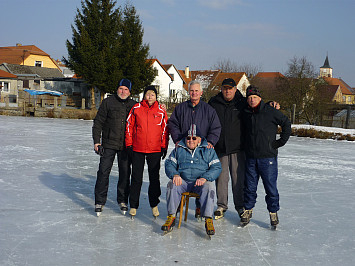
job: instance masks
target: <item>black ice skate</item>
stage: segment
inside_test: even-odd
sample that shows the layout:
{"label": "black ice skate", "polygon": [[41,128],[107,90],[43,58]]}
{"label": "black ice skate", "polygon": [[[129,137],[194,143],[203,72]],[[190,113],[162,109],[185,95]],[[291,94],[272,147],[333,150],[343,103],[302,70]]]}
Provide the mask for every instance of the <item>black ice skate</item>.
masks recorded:
{"label": "black ice skate", "polygon": [[97,216],[100,216],[102,212],[103,206],[105,205],[96,204],[95,207],[95,211]]}
{"label": "black ice skate", "polygon": [[270,220],[271,228],[275,230],[278,224],[279,224],[279,220],[278,217],[277,212],[273,213],[271,212],[269,213],[270,215]]}
{"label": "black ice skate", "polygon": [[241,216],[240,223],[241,221],[241,226],[245,226],[249,223],[251,218],[252,218],[252,209],[250,210],[244,210],[244,211]]}
{"label": "black ice skate", "polygon": [[123,202],[124,203],[121,203],[119,204],[120,210],[123,215],[125,215],[128,210],[128,208],[127,204]]}
{"label": "black ice skate", "polygon": [[214,212],[215,220],[217,220],[224,217],[224,213],[227,211],[221,207],[218,207],[216,211]]}

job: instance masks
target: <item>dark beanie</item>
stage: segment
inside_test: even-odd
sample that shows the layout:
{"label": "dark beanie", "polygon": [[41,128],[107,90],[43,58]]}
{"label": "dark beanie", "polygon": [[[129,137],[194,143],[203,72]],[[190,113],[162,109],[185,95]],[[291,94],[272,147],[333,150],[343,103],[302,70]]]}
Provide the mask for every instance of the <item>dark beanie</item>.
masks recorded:
{"label": "dark beanie", "polygon": [[151,85],[149,86],[148,86],[144,89],[143,98],[144,99],[146,92],[150,90],[154,92],[156,95],[157,98],[157,91],[155,87],[156,86]]}
{"label": "dark beanie", "polygon": [[132,84],[130,80],[126,79],[121,79],[118,85],[118,87],[123,86],[127,87],[129,90],[130,92],[131,90]]}
{"label": "dark beanie", "polygon": [[246,91],[246,95],[247,99],[250,95],[256,95],[260,97],[261,97],[261,94],[259,88],[258,88],[255,86],[251,85],[247,87]]}
{"label": "dark beanie", "polygon": [[190,128],[187,133],[187,136],[193,136],[202,137],[202,135],[199,129],[195,124],[192,124],[190,127]]}

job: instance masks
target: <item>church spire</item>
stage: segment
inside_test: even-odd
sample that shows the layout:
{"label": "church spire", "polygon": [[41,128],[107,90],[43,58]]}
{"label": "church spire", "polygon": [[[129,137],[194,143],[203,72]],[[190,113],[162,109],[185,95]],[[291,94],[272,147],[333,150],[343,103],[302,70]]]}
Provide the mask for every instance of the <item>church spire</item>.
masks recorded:
{"label": "church spire", "polygon": [[329,63],[328,54],[327,54],[324,64],[321,68],[320,66],[320,75],[318,76],[323,77],[328,77],[332,78],[332,68],[331,68]]}
{"label": "church spire", "polygon": [[331,68],[329,63],[328,56],[329,55],[327,55],[323,66],[320,68]]}

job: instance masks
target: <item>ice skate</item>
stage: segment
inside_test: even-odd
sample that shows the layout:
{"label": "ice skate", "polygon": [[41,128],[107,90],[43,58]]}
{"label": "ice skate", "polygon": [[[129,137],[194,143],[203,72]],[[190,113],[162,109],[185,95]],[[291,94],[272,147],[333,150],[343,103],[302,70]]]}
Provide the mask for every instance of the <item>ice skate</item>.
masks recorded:
{"label": "ice skate", "polygon": [[241,225],[241,226],[245,226],[249,223],[251,218],[252,218],[252,209],[250,210],[244,210],[244,212],[242,213],[240,221]]}
{"label": "ice skate", "polygon": [[215,231],[213,223],[213,219],[209,217],[206,217],[205,222],[205,226],[206,232],[210,239],[211,239],[211,236],[215,234]]}
{"label": "ice skate", "polygon": [[224,217],[224,213],[227,211],[221,207],[218,207],[216,211],[214,212],[215,220],[217,220]]}
{"label": "ice skate", "polygon": [[270,214],[270,220],[271,228],[275,230],[276,230],[277,225],[279,224],[279,220],[278,217],[277,212],[273,213],[272,212],[268,213]]}
{"label": "ice skate", "polygon": [[198,221],[202,221],[201,213],[200,208],[196,208],[195,211],[195,217]]}
{"label": "ice skate", "polygon": [[160,215],[158,214],[160,214],[157,206],[156,206],[152,208],[152,213],[155,219]]}
{"label": "ice skate", "polygon": [[243,208],[238,208],[236,209],[239,216],[241,218],[242,215],[245,209]]}
{"label": "ice skate", "polygon": [[137,209],[135,208],[130,208],[129,214],[131,215],[131,219],[134,220],[134,218],[136,215]]}
{"label": "ice skate", "polygon": [[174,226],[175,226],[175,219],[176,217],[170,214],[167,218],[166,222],[165,222],[161,228],[162,231],[164,231],[164,235],[167,234],[167,233],[172,231]]}
{"label": "ice skate", "polygon": [[125,215],[128,210],[127,204],[123,202],[124,203],[121,203],[119,204],[120,210],[123,215]]}
{"label": "ice skate", "polygon": [[95,211],[98,218],[100,215],[101,215],[103,207],[103,205],[97,204],[95,206]]}

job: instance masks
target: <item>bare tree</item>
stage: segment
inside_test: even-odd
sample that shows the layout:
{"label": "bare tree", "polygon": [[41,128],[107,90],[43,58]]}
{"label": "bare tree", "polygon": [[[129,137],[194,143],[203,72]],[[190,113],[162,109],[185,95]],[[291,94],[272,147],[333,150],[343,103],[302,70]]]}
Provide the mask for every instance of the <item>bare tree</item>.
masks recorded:
{"label": "bare tree", "polygon": [[255,65],[247,63],[242,63],[244,64],[239,65],[235,62],[233,62],[229,59],[219,59],[212,67],[212,69],[218,69],[226,73],[241,72],[245,72],[247,76],[255,76],[258,72],[262,71],[262,67],[259,65]]}

